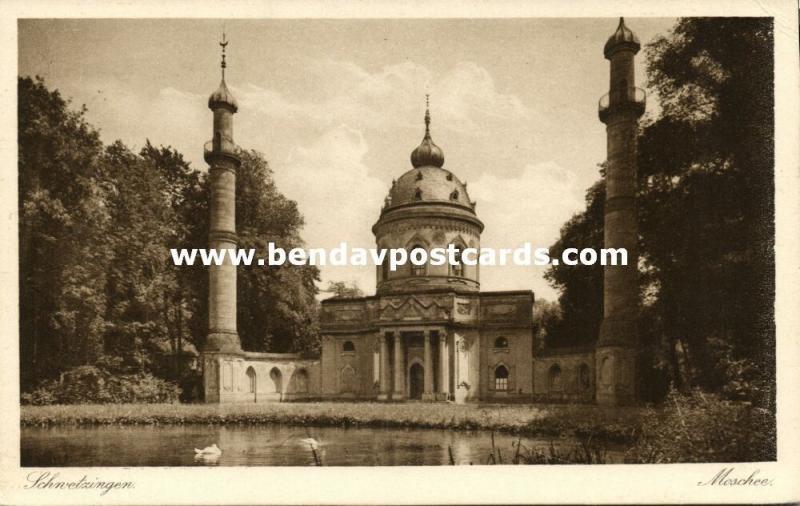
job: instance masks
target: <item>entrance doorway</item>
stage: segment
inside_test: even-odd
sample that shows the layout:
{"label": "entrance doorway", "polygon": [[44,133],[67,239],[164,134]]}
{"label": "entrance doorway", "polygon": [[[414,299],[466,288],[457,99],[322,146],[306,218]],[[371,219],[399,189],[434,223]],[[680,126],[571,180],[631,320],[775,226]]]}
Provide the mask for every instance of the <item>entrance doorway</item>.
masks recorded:
{"label": "entrance doorway", "polygon": [[424,367],[418,363],[414,363],[409,370],[409,399],[421,399],[424,386]]}

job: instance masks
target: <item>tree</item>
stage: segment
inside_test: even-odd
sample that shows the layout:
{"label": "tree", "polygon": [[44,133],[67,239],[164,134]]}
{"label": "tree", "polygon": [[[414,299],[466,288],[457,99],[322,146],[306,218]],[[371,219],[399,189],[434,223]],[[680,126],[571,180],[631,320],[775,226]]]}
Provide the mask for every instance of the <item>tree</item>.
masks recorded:
{"label": "tree", "polygon": [[329,281],[327,289],[323,290],[328,293],[333,293],[332,298],[340,298],[349,299],[362,297],[365,295],[356,282],[353,282],[349,284],[343,281]]}
{"label": "tree", "polygon": [[740,397],[744,393],[730,390],[744,370],[750,398],[765,403],[773,394],[767,386],[774,381],[774,201],[772,20],[765,18],[688,18],[680,20],[670,36],[660,37],[647,47],[649,85],[658,91],[663,109],[661,117],[643,127],[639,143],[640,226],[643,258],[653,275],[650,285],[655,293],[654,310],[666,324],[662,328],[670,354],[672,380],[681,383],[680,361],[686,362],[690,384]]}
{"label": "tree", "polygon": [[41,78],[25,78],[18,81],[19,188],[20,358],[21,383],[23,390],[39,379],[57,377],[64,369],[94,361],[102,352],[105,270],[109,260],[106,249],[98,248],[112,221],[105,203],[110,190],[97,176],[103,149],[98,134],[85,120],[85,110],[71,111],[68,104],[57,91],[48,91]]}
{"label": "tree", "polygon": [[[49,91],[41,79],[19,78],[20,352],[21,390],[29,392],[44,382],[47,387],[28,397],[68,400],[81,398],[100,403],[113,399],[159,399],[174,395],[174,384],[181,379],[180,359],[186,342],[202,348],[208,328],[208,269],[203,266],[173,266],[169,248],[205,248],[208,240],[208,178],[170,147],[156,147],[148,141],[138,154],[118,141],[104,148],[96,131],[85,120],[85,108],[74,112],[57,91]],[[258,351],[316,351],[319,346],[316,302],[318,271],[314,266],[267,268],[239,268],[239,330],[244,349]],[[265,159],[257,152],[245,152],[237,180],[237,218],[240,248],[257,248],[263,254],[269,241],[287,249],[302,245],[299,233],[304,221],[295,203],[279,193]],[[95,397],[74,397],[65,389],[62,396],[53,394],[61,379],[74,377],[119,378],[120,392],[97,391]],[[152,393],[141,390],[143,384],[152,385]]]}
{"label": "tree", "polygon": [[[248,350],[281,352],[298,351],[312,353],[319,349],[319,341],[315,282],[320,279],[317,266],[265,266],[252,265],[239,268],[238,283],[238,328],[243,347]],[[269,242],[287,250],[304,245],[299,234],[304,222],[295,202],[286,198],[278,191],[268,164],[262,155],[255,151],[245,151],[242,155],[242,163],[237,173],[236,217],[240,248],[255,248],[258,256],[265,257]]]}
{"label": "tree", "polygon": [[[589,346],[594,343],[598,335],[603,312],[603,267],[598,264],[590,266],[583,265],[569,266],[562,263],[556,266],[549,266],[544,278],[561,291],[558,301],[562,318],[553,322],[548,330],[546,344],[550,346]],[[602,179],[589,188],[586,195],[586,210],[573,216],[562,228],[559,239],[550,249],[550,254],[555,258],[560,258],[565,248],[603,248],[603,213],[605,193],[605,186]]]}
{"label": "tree", "polygon": [[561,309],[558,303],[539,298],[534,302],[533,311],[533,323],[534,349],[540,349],[546,347],[551,347],[559,345],[556,335],[558,331],[559,326],[563,325],[563,317]]}

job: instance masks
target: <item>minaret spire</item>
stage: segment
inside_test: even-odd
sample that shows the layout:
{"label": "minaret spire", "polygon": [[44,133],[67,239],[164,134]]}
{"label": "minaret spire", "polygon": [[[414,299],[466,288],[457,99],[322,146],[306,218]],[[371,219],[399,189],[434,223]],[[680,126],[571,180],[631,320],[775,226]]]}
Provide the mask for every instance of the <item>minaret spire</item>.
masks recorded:
{"label": "minaret spire", "polygon": [[[219,251],[231,251],[237,248],[236,219],[236,183],[237,171],[241,164],[240,150],[233,139],[233,115],[238,111],[238,104],[225,84],[226,54],[227,39],[224,29],[221,42],[221,67],[222,79],[217,89],[209,96],[208,107],[213,111],[212,138],[205,146],[204,157],[209,166],[209,227],[208,240],[209,248]],[[222,388],[221,371],[230,370],[233,361],[242,356],[241,344],[237,330],[237,270],[228,257],[222,264],[210,266],[208,272],[208,333],[203,348],[205,402],[228,402],[237,400],[235,390]]]}
{"label": "minaret spire", "polygon": [[639,351],[638,318],[639,312],[639,293],[637,239],[639,235],[636,213],[637,182],[636,146],[638,121],[645,108],[645,97],[643,91],[635,87],[635,55],[640,49],[639,40],[620,17],[619,25],[604,47],[604,57],[610,61],[610,92],[600,100],[598,117],[606,125],[607,145],[604,214],[604,247],[627,251],[628,261],[627,265],[614,266],[606,265],[603,269],[603,318],[595,350],[596,376],[596,402],[602,405],[616,405],[636,403],[637,358]]}

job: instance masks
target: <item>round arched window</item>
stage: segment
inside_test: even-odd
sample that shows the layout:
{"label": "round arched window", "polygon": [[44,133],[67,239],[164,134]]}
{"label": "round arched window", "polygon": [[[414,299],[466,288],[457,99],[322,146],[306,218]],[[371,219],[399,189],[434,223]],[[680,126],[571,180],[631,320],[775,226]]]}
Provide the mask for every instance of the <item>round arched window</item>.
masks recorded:
{"label": "round arched window", "polygon": [[561,369],[559,365],[555,364],[550,368],[548,376],[550,391],[561,391]]}
{"label": "round arched window", "polygon": [[355,352],[355,347],[353,342],[351,341],[345,341],[343,344],[342,351],[345,352]]}
{"label": "round arched window", "polygon": [[508,348],[508,342],[507,338],[501,336],[495,339],[494,346],[496,348],[504,349]]}
{"label": "round arched window", "polygon": [[496,368],[494,373],[495,379],[495,390],[500,391],[506,391],[508,388],[508,383],[509,371],[505,366],[501,365]]}
{"label": "round arched window", "polygon": [[257,383],[256,372],[252,366],[247,368],[246,373],[248,379],[249,393],[256,393]]}
{"label": "round arched window", "polygon": [[273,368],[270,372],[270,378],[273,383],[274,393],[282,393],[282,374],[278,368]]}
{"label": "round arched window", "polygon": [[590,370],[588,364],[581,364],[578,371],[578,376],[579,384],[582,390],[586,390],[590,388],[591,384]]}

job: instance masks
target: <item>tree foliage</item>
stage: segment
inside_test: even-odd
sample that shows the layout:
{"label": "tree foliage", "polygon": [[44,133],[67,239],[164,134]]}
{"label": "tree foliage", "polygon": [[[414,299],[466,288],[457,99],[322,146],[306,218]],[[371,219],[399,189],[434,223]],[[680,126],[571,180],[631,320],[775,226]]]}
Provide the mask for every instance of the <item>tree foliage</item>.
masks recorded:
{"label": "tree foliage", "polygon": [[329,281],[328,286],[324,291],[333,294],[331,298],[338,298],[351,299],[365,296],[357,282],[354,281],[348,284],[346,281]]}
{"label": "tree foliage", "polygon": [[[642,122],[638,140],[638,216],[640,236],[641,332],[645,375],[652,395],[666,392],[666,382],[687,391],[692,385],[769,405],[774,381],[774,190],[772,21],[766,18],[681,18],[670,34],[655,39],[645,50],[649,89],[658,93],[662,111],[657,119]],[[597,336],[602,308],[602,273],[598,268],[557,266],[550,269],[548,279],[560,290],[565,323],[557,338],[564,342]],[[587,194],[587,209],[565,224],[555,249],[567,244],[575,247],[600,246],[602,237],[602,182],[598,182]]]}
{"label": "tree foliage", "polygon": [[[22,390],[28,392],[44,381],[63,385],[80,366],[102,379],[110,373],[132,378],[180,381],[183,352],[201,349],[207,332],[207,269],[201,265],[176,267],[172,264],[169,248],[203,248],[208,244],[208,178],[170,147],[156,147],[148,141],[138,154],[119,141],[104,147],[96,130],[85,120],[85,109],[76,110],[55,91],[49,90],[41,79],[19,78],[20,349]],[[263,268],[255,267],[239,269],[239,330],[245,350],[312,351],[317,347],[316,267]],[[280,195],[263,155],[248,151],[238,172],[237,201],[240,247],[264,249],[270,240],[287,249],[300,245],[299,231],[304,223],[295,203]],[[121,382],[122,390],[109,398],[143,397],[133,392],[123,393],[124,386],[136,382]]]}

